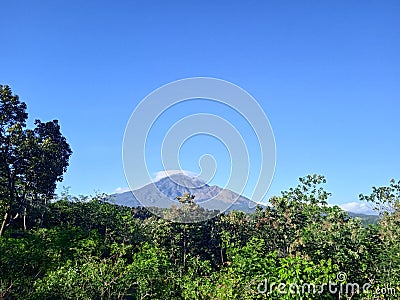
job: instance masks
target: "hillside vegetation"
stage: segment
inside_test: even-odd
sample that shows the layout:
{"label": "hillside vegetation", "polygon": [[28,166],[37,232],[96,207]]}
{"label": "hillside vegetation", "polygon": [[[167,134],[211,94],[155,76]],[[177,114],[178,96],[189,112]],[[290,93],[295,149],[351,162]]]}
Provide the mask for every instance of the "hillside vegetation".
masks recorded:
{"label": "hillside vegetation", "polygon": [[[324,181],[324,177],[315,175],[302,178],[298,186],[283,192],[281,196],[272,198],[270,207],[258,207],[253,215],[236,211],[218,216],[205,222],[194,224],[182,224],[169,222],[153,215],[143,208],[131,208],[107,203],[104,196],[75,198],[64,193],[57,201],[48,204],[43,219],[38,218],[41,214],[32,213],[26,222],[32,227],[24,232],[22,220],[18,219],[8,227],[0,241],[0,297],[6,299],[302,299],[394,299],[399,293],[400,268],[399,183],[392,182],[388,187],[375,188],[370,196],[361,196],[364,200],[372,201],[379,208],[383,205],[393,207],[390,212],[382,211],[379,224],[364,226],[360,219],[353,218],[339,208],[328,206],[326,201],[329,195],[321,186]],[[184,204],[168,211],[177,215],[186,209]],[[386,289],[386,295],[380,295],[381,289]],[[206,213],[205,209],[199,209],[198,213]],[[325,285],[333,283],[331,290]]]}

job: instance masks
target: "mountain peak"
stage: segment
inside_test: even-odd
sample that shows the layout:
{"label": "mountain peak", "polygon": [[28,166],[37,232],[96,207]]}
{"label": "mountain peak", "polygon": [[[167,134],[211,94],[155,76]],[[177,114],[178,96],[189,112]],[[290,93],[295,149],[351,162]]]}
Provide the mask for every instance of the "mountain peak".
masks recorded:
{"label": "mountain peak", "polygon": [[178,173],[180,174],[173,174],[160,179],[153,183],[157,186],[166,184],[173,185],[175,184],[185,188],[195,189],[200,188],[204,186],[208,186],[205,181],[200,178],[196,175],[197,176],[193,176],[187,175],[183,173]]}
{"label": "mountain peak", "polygon": [[134,207],[139,206],[171,207],[171,205],[180,205],[176,198],[178,196],[183,196],[185,192],[196,196],[194,202],[206,209],[213,210],[227,211],[236,210],[247,212],[253,212],[256,204],[247,198],[227,189],[224,189],[216,185],[210,186],[195,174],[186,174],[182,172],[174,172],[173,174],[169,174],[141,188],[129,192],[113,195],[113,201],[117,204]]}

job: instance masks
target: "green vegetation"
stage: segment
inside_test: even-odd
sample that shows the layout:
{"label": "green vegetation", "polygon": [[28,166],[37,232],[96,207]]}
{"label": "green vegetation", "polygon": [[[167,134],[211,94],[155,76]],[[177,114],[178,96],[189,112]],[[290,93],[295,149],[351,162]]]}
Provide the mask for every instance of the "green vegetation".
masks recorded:
{"label": "green vegetation", "polygon": [[[387,294],[385,298],[378,298],[375,291],[379,287],[393,287],[398,296],[398,283],[400,279],[400,245],[399,206],[400,194],[399,183],[393,185],[393,210],[383,212],[378,224],[363,226],[360,219],[351,217],[339,208],[327,206],[326,200],[329,195],[319,185],[324,181],[323,177],[314,175],[303,178],[298,186],[271,200],[271,206],[259,208],[251,215],[235,211],[229,214],[223,214],[205,222],[194,224],[173,223],[150,214],[144,208],[131,208],[114,205],[106,201],[104,195],[76,198],[64,193],[58,200],[47,205],[45,217],[38,222],[28,215],[29,223],[35,225],[29,230],[23,230],[19,223],[11,223],[0,240],[0,297],[7,299],[290,299],[338,299],[339,292],[332,294],[327,287],[319,294],[320,286],[329,282],[358,284],[362,293],[363,284],[372,284],[364,294],[344,290],[340,295],[341,299],[391,299]],[[303,284],[311,284],[302,294],[292,295],[287,287],[285,295],[279,291],[278,284],[297,284],[301,290]],[[377,203],[375,189],[369,199],[380,205],[385,202],[381,197]],[[337,275],[345,273],[345,281],[338,281]],[[312,289],[314,284],[317,288],[316,293]]]}
{"label": "green vegetation", "polygon": [[39,120],[35,120],[36,127],[32,130],[25,128],[28,115],[26,111],[26,104],[20,101],[18,96],[13,95],[9,87],[0,85],[0,200],[0,210],[4,215],[0,229],[0,237],[7,226],[19,220],[22,214],[23,229],[27,229],[27,214],[42,214],[47,202],[54,197],[53,194],[56,187],[56,182],[62,180],[62,176],[68,165],[68,161],[72,151],[60,131],[60,127],[57,120],[44,123]]}
{"label": "green vegetation", "polygon": [[26,107],[7,87],[0,86],[1,98],[1,120],[0,213],[4,216],[0,241],[0,299],[392,299],[396,299],[400,293],[400,182],[391,181],[388,187],[373,188],[371,195],[360,195],[360,199],[374,204],[380,215],[377,223],[366,225],[358,218],[353,218],[336,206],[329,206],[327,201],[330,195],[323,187],[326,178],[319,175],[311,175],[301,178],[298,185],[271,199],[268,207],[257,207],[255,213],[249,215],[238,211],[219,215],[200,223],[184,223],[187,216],[214,215],[193,203],[193,195],[187,194],[179,198],[180,206],[164,209],[162,213],[182,216],[182,223],[175,223],[151,214],[144,208],[129,208],[108,203],[106,194],[92,197],[74,197],[65,192],[55,200],[53,195],[56,181],[61,180],[72,151],[61,134],[57,122],[42,123],[37,121],[35,130],[25,129]]}

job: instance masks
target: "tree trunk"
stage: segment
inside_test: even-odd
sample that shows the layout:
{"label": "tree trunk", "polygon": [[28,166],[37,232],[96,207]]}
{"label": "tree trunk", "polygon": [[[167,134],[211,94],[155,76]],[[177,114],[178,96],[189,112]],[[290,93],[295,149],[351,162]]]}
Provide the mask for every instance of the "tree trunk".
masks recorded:
{"label": "tree trunk", "polygon": [[[41,217],[40,221],[39,228],[43,228],[44,216],[46,212],[47,206],[47,198],[45,198],[44,201],[44,207],[42,208]],[[37,198],[37,194],[35,197]]]}
{"label": "tree trunk", "polygon": [[5,227],[8,217],[8,212],[6,212],[3,218],[3,220],[0,230],[0,239],[4,231]]}
{"label": "tree trunk", "polygon": [[27,229],[26,222],[27,209],[25,205],[24,210],[23,223],[24,231],[28,230]]}

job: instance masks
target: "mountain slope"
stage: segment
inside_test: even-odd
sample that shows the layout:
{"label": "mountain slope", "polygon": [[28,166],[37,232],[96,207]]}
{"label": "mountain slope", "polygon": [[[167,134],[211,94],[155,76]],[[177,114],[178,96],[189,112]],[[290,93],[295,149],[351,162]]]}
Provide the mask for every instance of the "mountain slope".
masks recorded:
{"label": "mountain slope", "polygon": [[211,210],[229,211],[234,210],[243,211],[247,213],[254,211],[256,203],[234,192],[214,185],[210,186],[197,178],[188,176],[183,174],[177,174],[163,178],[157,182],[151,183],[137,190],[112,195],[112,200],[115,204],[133,207],[140,206],[146,206],[169,207],[172,205],[178,205],[179,202],[176,200],[176,196],[180,196],[188,192],[195,195],[195,202],[204,208]]}
{"label": "mountain slope", "polygon": [[362,223],[366,226],[370,224],[377,224],[379,221],[380,217],[377,215],[370,215],[359,213],[352,212],[348,212],[349,216],[350,216],[353,218],[360,218]]}

